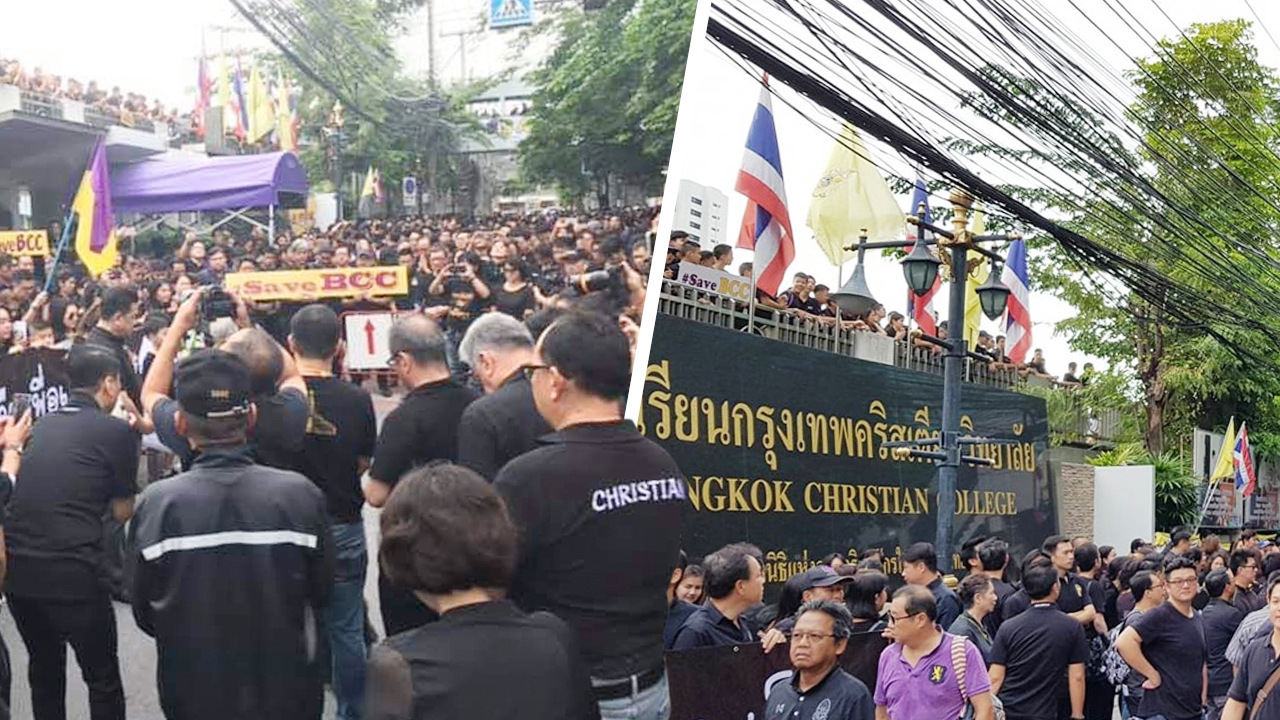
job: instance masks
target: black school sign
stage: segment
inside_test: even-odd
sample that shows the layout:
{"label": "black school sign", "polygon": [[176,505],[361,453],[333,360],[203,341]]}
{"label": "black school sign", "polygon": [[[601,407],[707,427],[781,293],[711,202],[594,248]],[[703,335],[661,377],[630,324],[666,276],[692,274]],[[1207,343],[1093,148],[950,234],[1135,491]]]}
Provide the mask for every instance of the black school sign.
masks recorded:
{"label": "black school sign", "polygon": [[[691,500],[684,526],[684,548],[695,559],[731,542],[748,541],[760,547],[766,556],[765,577],[771,585],[812,566],[825,555],[836,551],[851,559],[867,549],[882,549],[889,574],[900,573],[900,552],[913,542],[934,540],[937,520],[937,468],[929,461],[895,458],[885,442],[935,436],[940,428],[942,389],[941,377],[832,354],[662,315],[656,320],[642,403],[641,430],[673,454],[687,478]],[[963,428],[977,436],[1016,440],[1017,444],[976,446],[969,452],[993,460],[992,468],[963,468],[958,483],[953,549],[972,537],[997,535],[1009,541],[1016,558],[1056,531],[1053,484],[1047,472],[1048,429],[1044,401],[1027,395],[968,384],[963,388]],[[953,555],[951,568],[959,569],[958,556]]]}

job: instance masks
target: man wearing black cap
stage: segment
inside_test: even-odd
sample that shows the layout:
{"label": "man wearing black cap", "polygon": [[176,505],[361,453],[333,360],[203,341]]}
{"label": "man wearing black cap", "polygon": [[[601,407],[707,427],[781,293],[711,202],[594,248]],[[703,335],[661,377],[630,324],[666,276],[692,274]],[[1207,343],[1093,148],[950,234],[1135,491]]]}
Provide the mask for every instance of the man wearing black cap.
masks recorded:
{"label": "man wearing black cap", "polygon": [[9,557],[5,590],[18,629],[29,654],[33,715],[36,720],[65,717],[66,645],[73,647],[89,691],[89,703],[94,720],[125,719],[125,699],[118,665],[116,624],[105,575],[103,513],[109,507],[113,518],[122,524],[133,514],[141,436],[125,422],[108,414],[124,390],[118,358],[109,349],[87,343],[73,346],[68,358],[71,385],[70,402],[58,412],[42,417],[33,429],[10,501],[4,533]]}
{"label": "man wearing black cap", "polygon": [[334,575],[325,497],[318,487],[297,473],[254,465],[246,439],[256,419],[249,368],[237,357],[219,350],[200,350],[178,365],[175,381],[179,430],[198,451],[191,470],[146,488],[129,532],[138,567],[134,589],[134,616],[140,628],[157,640],[159,700],[166,716],[173,719],[318,720],[323,707],[323,681],[316,643],[318,618],[324,612]]}
{"label": "man wearing black cap", "polygon": [[[829,566],[820,565],[803,572],[800,584],[802,591],[801,600],[802,604],[820,600],[829,600],[844,603],[844,586],[853,580],[853,576],[841,575]],[[789,636],[798,616],[784,618],[779,618],[775,628],[785,635]],[[765,641],[766,647],[772,647],[772,643]]]}

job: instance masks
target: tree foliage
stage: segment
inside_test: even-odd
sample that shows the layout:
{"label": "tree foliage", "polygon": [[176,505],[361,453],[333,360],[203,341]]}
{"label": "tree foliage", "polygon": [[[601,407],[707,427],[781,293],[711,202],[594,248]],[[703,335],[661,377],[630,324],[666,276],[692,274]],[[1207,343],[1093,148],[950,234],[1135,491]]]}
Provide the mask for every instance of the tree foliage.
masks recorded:
{"label": "tree foliage", "polygon": [[[1276,297],[1280,284],[1274,273],[1230,273],[1237,267],[1275,267],[1280,210],[1280,77],[1259,63],[1248,23],[1241,20],[1198,25],[1156,44],[1152,58],[1137,59],[1129,77],[1136,95],[1127,113],[1136,137],[1122,143],[1116,138],[1102,138],[1118,167],[1139,168],[1147,188],[1139,193],[1106,176],[1093,176],[1083,189],[1019,188],[1016,195],[1063,215],[1062,225],[1157,270],[1173,282],[1274,328],[1276,319],[1240,299],[1250,295]],[[1137,406],[1145,449],[1159,457],[1169,439],[1188,434],[1193,427],[1222,428],[1232,416],[1249,422],[1251,438],[1262,453],[1280,452],[1280,377],[1269,337],[1210,316],[1194,322],[1173,322],[1159,301],[1140,298],[1097,270],[1073,264],[1054,242],[1032,238],[1032,284],[1069,302],[1078,313],[1057,325],[1074,350],[1102,358],[1140,389]],[[1043,87],[998,68],[987,71],[1041,109],[1058,107],[1071,112],[1049,113],[1086,134],[1107,124],[1089,121],[1091,113]],[[970,145],[969,152],[1028,160],[1025,149]],[[1080,157],[1030,157],[1044,166],[1072,167]],[[972,107],[994,119],[1008,121],[993,104],[974,97]],[[1174,241],[1161,244],[1151,239],[1150,217],[1161,217],[1160,232]],[[1237,348],[1255,349],[1262,359],[1241,357],[1219,339]]]}
{"label": "tree foliage", "polygon": [[614,0],[601,9],[587,14],[572,6],[560,9],[552,25],[558,36],[556,49],[531,77],[536,88],[528,133],[519,150],[524,176],[554,182],[569,198],[580,199],[594,194],[600,204],[608,204],[619,181],[638,185],[650,192],[659,191],[671,147],[696,4],[687,0]]}

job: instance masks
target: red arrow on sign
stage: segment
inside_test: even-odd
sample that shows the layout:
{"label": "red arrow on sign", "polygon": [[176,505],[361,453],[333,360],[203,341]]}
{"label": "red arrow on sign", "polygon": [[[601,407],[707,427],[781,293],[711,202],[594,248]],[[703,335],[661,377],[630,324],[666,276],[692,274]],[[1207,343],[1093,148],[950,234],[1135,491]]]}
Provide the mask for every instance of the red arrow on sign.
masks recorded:
{"label": "red arrow on sign", "polygon": [[374,335],[375,327],[371,320],[366,320],[366,323],[364,327],[367,342],[368,354],[372,356],[375,352],[375,344]]}

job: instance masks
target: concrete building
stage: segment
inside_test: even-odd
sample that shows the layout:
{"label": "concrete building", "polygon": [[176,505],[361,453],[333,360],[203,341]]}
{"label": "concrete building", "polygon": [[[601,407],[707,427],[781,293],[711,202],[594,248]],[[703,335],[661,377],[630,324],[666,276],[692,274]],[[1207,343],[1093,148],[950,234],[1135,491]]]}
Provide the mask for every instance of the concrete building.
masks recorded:
{"label": "concrete building", "polygon": [[689,180],[681,180],[674,215],[672,230],[687,232],[692,240],[699,243],[704,249],[710,249],[716,245],[727,242],[727,196],[715,188],[699,184]]}

